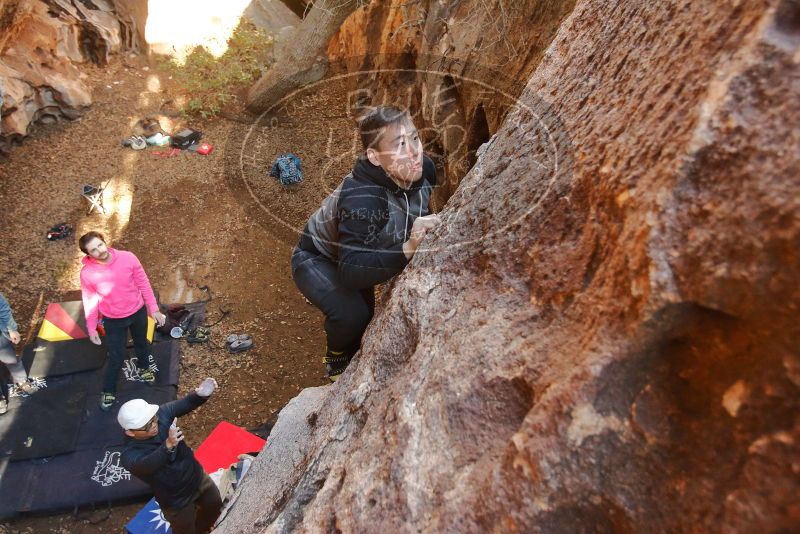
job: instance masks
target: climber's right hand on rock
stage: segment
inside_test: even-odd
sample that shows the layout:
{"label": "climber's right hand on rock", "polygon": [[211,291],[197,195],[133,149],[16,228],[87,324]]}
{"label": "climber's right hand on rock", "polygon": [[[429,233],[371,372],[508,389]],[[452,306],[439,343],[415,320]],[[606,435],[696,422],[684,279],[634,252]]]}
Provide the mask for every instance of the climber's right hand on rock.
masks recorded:
{"label": "climber's right hand on rock", "polygon": [[407,258],[410,259],[414,254],[419,244],[427,233],[429,231],[438,226],[441,222],[439,217],[436,213],[422,217],[418,217],[413,223],[409,239],[403,244],[403,250]]}

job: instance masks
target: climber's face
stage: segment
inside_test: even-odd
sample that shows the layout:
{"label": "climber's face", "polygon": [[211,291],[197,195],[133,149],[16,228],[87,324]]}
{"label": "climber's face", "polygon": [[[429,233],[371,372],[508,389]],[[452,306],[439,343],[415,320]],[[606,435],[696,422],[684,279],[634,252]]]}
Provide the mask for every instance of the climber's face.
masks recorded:
{"label": "climber's face", "polygon": [[378,138],[377,149],[371,148],[367,149],[367,156],[372,163],[381,167],[398,186],[407,189],[416,181],[420,179],[422,174],[422,144],[417,129],[410,120],[405,120],[395,124],[389,125],[383,128]]}

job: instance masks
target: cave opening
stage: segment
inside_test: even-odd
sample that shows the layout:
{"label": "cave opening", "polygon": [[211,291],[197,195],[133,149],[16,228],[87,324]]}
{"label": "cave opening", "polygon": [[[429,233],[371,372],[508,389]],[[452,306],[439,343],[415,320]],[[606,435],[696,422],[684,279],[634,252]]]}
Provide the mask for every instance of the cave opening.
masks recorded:
{"label": "cave opening", "polygon": [[467,141],[466,168],[467,171],[473,167],[477,160],[477,151],[481,145],[488,141],[491,137],[485,111],[482,103],[477,106],[473,116],[468,133]]}
{"label": "cave opening", "polygon": [[82,22],[80,29],[79,42],[83,55],[91,60],[91,62],[99,66],[105,66],[107,62],[108,46],[105,40],[99,33],[96,28],[86,22]]}

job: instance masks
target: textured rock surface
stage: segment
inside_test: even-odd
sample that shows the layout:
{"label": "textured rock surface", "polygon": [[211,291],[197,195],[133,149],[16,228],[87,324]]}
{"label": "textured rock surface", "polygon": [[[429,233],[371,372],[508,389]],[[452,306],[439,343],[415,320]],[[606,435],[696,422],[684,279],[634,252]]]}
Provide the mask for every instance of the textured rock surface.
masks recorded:
{"label": "textured rock surface", "polygon": [[[392,294],[369,328],[362,350],[346,374],[308,409],[282,413],[280,428],[310,428],[302,459],[273,453],[299,437],[276,427],[256,469],[274,473],[272,481],[250,476],[219,532],[709,532],[790,532],[800,524],[800,325],[800,131],[800,14],[794,1],[741,0],[734,3],[579,0],[533,75],[521,100],[542,116],[514,109],[442,213],[444,225],[424,244],[437,250],[418,256],[390,289]],[[559,134],[558,116],[570,140]],[[549,101],[549,113],[537,98]]]}
{"label": "textured rock surface", "polygon": [[324,53],[329,40],[345,20],[359,5],[359,0],[317,0],[299,25],[279,36],[276,43],[275,63],[248,91],[246,98],[247,109],[253,113],[260,113],[268,110],[286,94],[323,77],[327,69]]}
{"label": "textured rock surface", "polygon": [[300,24],[302,19],[293,12],[280,0],[253,0],[244,12],[243,15],[251,21],[258,27],[269,31],[274,34],[279,35],[282,31],[288,31]]}
{"label": "textured rock surface", "polygon": [[[328,56],[333,61],[348,62],[350,69],[363,69],[370,73],[352,80],[352,88],[373,93],[372,101],[397,100],[412,109],[420,110],[415,120],[446,179],[435,195],[434,202],[439,207],[447,200],[475,160],[475,150],[496,132],[509,109],[511,100],[517,97],[552,40],[560,23],[574,6],[574,0],[536,0],[506,1],[468,0],[444,2],[437,0],[392,0],[383,2],[370,2],[349,17],[329,43]],[[390,70],[409,69],[401,77]],[[372,73],[373,69],[390,71],[379,75]]]}
{"label": "textured rock surface", "polygon": [[[313,432],[316,426],[316,418],[326,394],[326,389],[321,387],[305,389],[282,409],[281,416],[271,431],[281,439],[269,440],[260,455],[276,458],[282,458],[281,462],[261,462],[253,465],[247,475],[253,485],[257,485],[261,490],[248,492],[238,492],[232,500],[232,504],[223,512],[222,521],[232,510],[235,516],[241,509],[254,510],[264,509],[262,496],[266,493],[281,501],[288,501],[291,495],[298,493],[297,484],[308,466],[306,462],[309,458],[309,449]],[[283,516],[284,527],[291,528],[286,522],[294,520],[292,513],[287,511]],[[275,515],[259,518],[259,524],[267,524],[275,519]],[[294,505],[300,512],[299,516],[302,520],[302,506]],[[311,491],[312,497],[317,491]]]}
{"label": "textured rock surface", "polygon": [[2,9],[0,47],[0,91],[3,101],[0,111],[2,122],[0,129],[0,151],[4,151],[27,135],[30,125],[34,123],[49,123],[64,118],[74,119],[80,115],[91,102],[91,96],[77,66],[82,63],[106,64],[110,55],[127,50],[142,50],[145,45],[143,36],[147,10],[147,1],[95,0],[86,3],[79,0],[20,0],[0,4]]}

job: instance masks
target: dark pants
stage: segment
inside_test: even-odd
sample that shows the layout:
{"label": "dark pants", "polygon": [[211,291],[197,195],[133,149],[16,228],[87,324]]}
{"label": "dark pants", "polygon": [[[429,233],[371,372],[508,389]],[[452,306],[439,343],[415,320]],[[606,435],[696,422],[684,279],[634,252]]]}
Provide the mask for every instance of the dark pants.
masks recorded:
{"label": "dark pants", "polygon": [[138,311],[128,317],[116,319],[106,318],[102,321],[105,329],[105,342],[109,356],[104,375],[103,392],[115,393],[118,374],[127,353],[126,347],[129,329],[134,343],[134,351],[137,358],[137,367],[142,368],[145,362],[148,367],[155,368],[155,361],[150,352],[150,344],[147,339],[147,329],[148,325],[146,307],[142,306]]}
{"label": "dark pants", "polygon": [[9,400],[9,395],[8,380],[10,377],[10,375],[5,368],[0,368],[0,400]]}
{"label": "dark pants", "polygon": [[1,334],[0,335],[0,362],[6,365],[13,379],[14,383],[18,384],[26,381],[28,377],[22,362],[17,358],[13,343]]}
{"label": "dark pants", "polygon": [[222,503],[220,494],[216,485],[205,473],[192,501],[187,506],[177,509],[166,507],[161,509],[164,517],[169,521],[173,534],[204,534],[210,531],[221,511]]}
{"label": "dark pants", "polygon": [[322,255],[298,247],[294,250],[292,258],[292,276],[297,287],[306,298],[325,314],[324,328],[326,333],[328,350],[337,352],[342,351],[354,354],[359,348],[362,336],[373,316],[375,303],[374,288],[355,290],[343,287],[339,279],[337,265]]}

